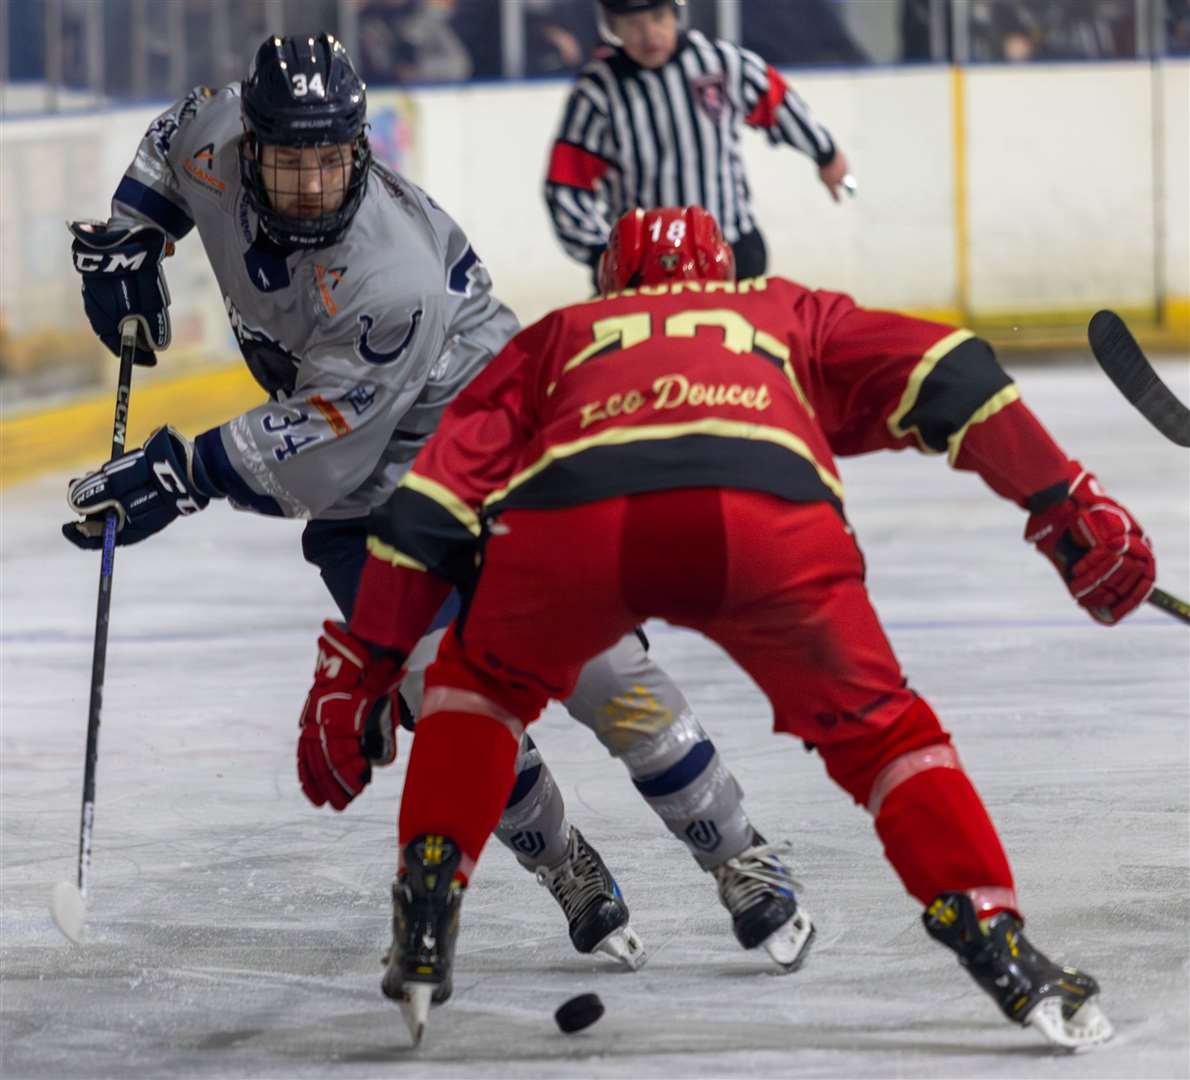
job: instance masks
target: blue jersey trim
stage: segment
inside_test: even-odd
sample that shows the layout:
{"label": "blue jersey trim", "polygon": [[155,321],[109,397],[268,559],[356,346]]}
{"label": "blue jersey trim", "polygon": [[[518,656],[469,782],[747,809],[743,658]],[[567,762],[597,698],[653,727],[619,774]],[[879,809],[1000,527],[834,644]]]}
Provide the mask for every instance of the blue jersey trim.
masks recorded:
{"label": "blue jersey trim", "polygon": [[220,428],[215,428],[199,435],[195,442],[195,450],[212,484],[237,504],[244,505],[259,513],[271,516],[285,516],[280,505],[270,496],[260,494],[252,490],[235,469],[223,445]]}
{"label": "blue jersey trim", "polygon": [[194,222],[182,207],[132,177],[126,176],[121,180],[115,193],[116,199],[143,213],[158,226],[177,239],[184,237],[194,226]]}

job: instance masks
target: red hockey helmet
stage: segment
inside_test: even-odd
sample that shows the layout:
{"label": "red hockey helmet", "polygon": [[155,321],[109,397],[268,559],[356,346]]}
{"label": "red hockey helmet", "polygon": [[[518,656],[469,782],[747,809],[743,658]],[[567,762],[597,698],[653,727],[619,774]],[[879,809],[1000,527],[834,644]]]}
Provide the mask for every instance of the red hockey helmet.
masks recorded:
{"label": "red hockey helmet", "polygon": [[642,285],[660,284],[676,280],[733,280],[735,275],[734,255],[711,214],[697,205],[643,210],[638,208],[625,213],[613,227],[608,246],[599,263],[598,284],[603,295]]}

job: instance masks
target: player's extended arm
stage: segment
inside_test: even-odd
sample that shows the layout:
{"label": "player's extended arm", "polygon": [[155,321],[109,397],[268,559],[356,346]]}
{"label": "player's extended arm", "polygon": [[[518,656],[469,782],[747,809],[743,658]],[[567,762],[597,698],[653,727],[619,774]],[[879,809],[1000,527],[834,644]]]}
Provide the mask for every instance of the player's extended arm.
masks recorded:
{"label": "player's extended arm", "polygon": [[1126,509],[1105,493],[1092,474],[1067,456],[1021,399],[1016,385],[999,365],[989,344],[967,331],[895,314],[854,308],[845,297],[829,302],[819,368],[813,380],[822,391],[815,395],[818,417],[836,454],[850,454],[885,448],[914,447],[926,453],[946,453],[953,468],[977,472],[994,491],[1030,512],[1024,536],[1055,565],[1075,600],[1097,620],[1111,625],[1145,601],[1155,581],[1155,560],[1147,537]]}
{"label": "player's extended arm", "polygon": [[850,167],[845,155],[836,145],[826,128],[815,119],[807,105],[777,71],[753,51],[741,49],[741,90],[746,124],[763,131],[773,145],[784,143],[815,159],[820,179],[834,200],[841,201],[839,192]]}

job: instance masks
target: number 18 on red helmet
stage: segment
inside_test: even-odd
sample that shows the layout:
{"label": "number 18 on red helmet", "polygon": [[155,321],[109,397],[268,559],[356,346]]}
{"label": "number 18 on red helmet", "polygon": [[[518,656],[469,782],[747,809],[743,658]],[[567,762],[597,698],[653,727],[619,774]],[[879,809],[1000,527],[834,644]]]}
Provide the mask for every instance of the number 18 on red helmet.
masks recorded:
{"label": "number 18 on red helmet", "polygon": [[643,210],[638,208],[626,212],[613,227],[607,248],[600,260],[598,278],[600,291],[604,295],[643,285],[654,285],[679,280],[733,280],[735,275],[734,256],[712,215],[701,207],[689,206]]}

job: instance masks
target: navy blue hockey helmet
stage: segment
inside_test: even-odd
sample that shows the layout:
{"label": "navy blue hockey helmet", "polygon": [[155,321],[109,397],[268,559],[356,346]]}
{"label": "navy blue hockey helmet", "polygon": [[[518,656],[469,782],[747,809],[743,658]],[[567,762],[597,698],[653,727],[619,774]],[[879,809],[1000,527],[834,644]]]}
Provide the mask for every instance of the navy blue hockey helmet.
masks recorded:
{"label": "navy blue hockey helmet", "polygon": [[[270,37],[258,48],[247,78],[241,83],[241,105],[244,133],[240,148],[241,174],[247,196],[258,215],[262,231],[275,242],[287,248],[323,247],[337,240],[347,228],[361,203],[372,158],[367,136],[365,87],[343,45],[328,33],[312,37]],[[350,146],[350,161],[341,165],[351,170],[342,184],[325,193],[320,183],[326,174],[303,154],[301,169],[306,170],[287,200],[271,197],[261,148],[266,145],[297,150]],[[300,172],[292,163],[284,173],[289,182]],[[273,173],[272,191],[278,192],[277,173]],[[319,181],[306,182],[312,173],[320,173]]]}

